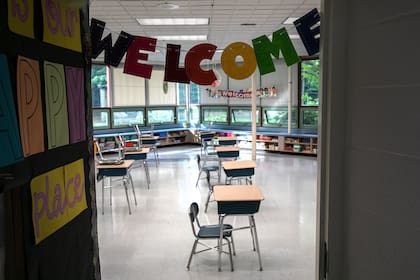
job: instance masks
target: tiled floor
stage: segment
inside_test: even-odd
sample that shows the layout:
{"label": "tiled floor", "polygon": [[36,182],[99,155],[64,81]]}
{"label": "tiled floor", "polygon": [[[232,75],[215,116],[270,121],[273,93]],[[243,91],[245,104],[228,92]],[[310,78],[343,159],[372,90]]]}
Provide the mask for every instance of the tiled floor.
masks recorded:
{"label": "tiled floor", "polygon": [[[159,148],[161,162],[159,168],[155,167],[152,154],[148,156],[151,181],[150,190],[146,186],[143,168],[134,169],[132,174],[135,185],[138,204],[129,216],[123,188],[114,188],[112,202],[110,207],[108,189],[105,194],[105,215],[101,214],[101,192],[99,183],[97,192],[99,247],[102,279],[107,280],[121,279],[128,280],[144,279],[148,280],[187,279],[265,279],[288,280],[315,280],[315,236],[317,159],[313,157],[257,152],[257,168],[253,183],[259,186],[265,198],[261,205],[260,210],[255,216],[262,258],[263,271],[259,271],[257,254],[253,251],[249,231],[245,230],[235,232],[236,255],[234,259],[235,272],[230,272],[228,257],[223,254],[222,263],[222,272],[217,271],[217,254],[214,250],[199,254],[193,257],[190,272],[185,267],[194,241],[187,212],[191,202],[195,201],[200,204],[200,217],[202,223],[217,223],[217,211],[215,202],[210,203],[208,213],[204,214],[204,204],[207,193],[206,180],[201,180],[198,188],[194,187],[198,172],[197,164],[193,156],[201,151],[196,145]],[[236,226],[246,225],[248,221],[246,217],[229,217],[224,220]],[[251,159],[251,151],[242,149],[240,159]],[[135,204],[130,193],[131,203]]]}

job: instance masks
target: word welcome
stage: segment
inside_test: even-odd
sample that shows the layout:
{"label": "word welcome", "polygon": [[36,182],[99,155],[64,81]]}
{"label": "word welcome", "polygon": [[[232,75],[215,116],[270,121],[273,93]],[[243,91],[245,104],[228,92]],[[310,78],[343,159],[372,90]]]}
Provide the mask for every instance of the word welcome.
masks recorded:
{"label": "word welcome", "polygon": [[[261,75],[274,72],[275,68],[272,56],[278,59],[281,51],[286,64],[290,66],[300,61],[296,51],[285,28],[273,32],[271,41],[265,34],[252,40],[253,47],[243,42],[236,42],[228,45],[224,50],[221,57],[221,66],[225,73],[230,77],[238,80],[247,78],[255,72],[257,64]],[[155,52],[157,39],[140,36],[134,36],[122,31],[113,46],[111,34],[102,39],[103,34],[106,23],[92,17],[90,28],[92,45],[92,57],[97,58],[100,53],[105,52],[104,63],[115,67],[119,65],[125,53],[124,73],[135,75],[145,78],[150,79],[153,66],[138,61],[148,61],[148,54],[142,51]],[[193,47],[186,53],[184,67],[180,67],[179,60],[182,46],[173,44],[167,44],[164,81],[183,83],[193,82],[200,85],[211,85],[217,78],[213,70],[203,70],[199,64],[204,60],[211,60],[216,52],[217,46],[207,43],[202,43]],[[294,24],[309,55],[319,52],[320,17],[317,10],[313,9],[305,15],[294,22]],[[242,57],[242,63],[237,63],[236,59],[238,56]]]}
{"label": "word welcome", "polygon": [[86,201],[84,177],[84,167],[83,158],[72,163],[43,174],[32,179],[31,183],[32,205],[32,216],[34,228],[35,240],[37,244],[50,235],[69,222],[87,207]]}
{"label": "word welcome", "polygon": [[[206,89],[206,90],[209,95],[209,97],[217,98],[221,97],[234,98],[252,98],[252,91],[251,89],[243,90],[222,90],[211,88]],[[270,88],[263,88],[257,89],[255,93],[257,97],[270,97],[277,96],[277,91],[275,87],[274,86]]]}

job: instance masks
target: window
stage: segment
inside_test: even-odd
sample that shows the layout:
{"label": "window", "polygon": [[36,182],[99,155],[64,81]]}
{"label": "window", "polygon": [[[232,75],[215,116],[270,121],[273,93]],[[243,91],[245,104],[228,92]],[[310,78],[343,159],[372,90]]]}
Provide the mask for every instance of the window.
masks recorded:
{"label": "window", "polygon": [[[199,106],[192,106],[189,108],[190,116],[190,123],[193,124],[198,124],[200,120],[199,115]],[[183,124],[188,122],[187,120],[187,116],[186,114],[187,108],[183,106],[184,107],[177,107],[177,123],[179,124]]]}
{"label": "window", "polygon": [[161,107],[157,108],[147,108],[147,114],[148,124],[174,124],[175,122],[175,108],[173,107]]}
{"label": "window", "polygon": [[[267,107],[262,110],[263,114],[262,118],[263,122],[262,126],[269,127],[278,127],[287,128],[288,126],[288,107]],[[292,108],[292,128],[296,128],[297,126],[297,110],[296,108]]]}
{"label": "window", "polygon": [[318,99],[319,81],[319,59],[315,59],[313,60],[303,60],[300,65],[301,65],[301,87],[300,85],[301,91],[300,101],[301,106],[318,106],[318,102],[319,98]]}
{"label": "window", "polygon": [[303,128],[318,128],[318,108],[301,108],[300,111],[300,127]]}
{"label": "window", "polygon": [[98,108],[109,107],[108,88],[108,67],[104,65],[92,65],[91,70],[91,79],[92,101],[92,108]]}
{"label": "window", "polygon": [[[234,107],[230,109],[231,115],[230,113],[231,119],[231,124],[242,125],[251,125],[252,121],[252,108],[248,107]],[[256,123],[259,124],[259,113],[260,111],[257,107],[256,116]]]}
{"label": "window", "polygon": [[112,126],[113,128],[124,127],[130,127],[136,125],[144,126],[144,110],[142,109],[131,108],[133,109],[127,108],[113,108],[112,111]]}
{"label": "window", "polygon": [[93,120],[93,128],[96,129],[106,129],[110,128],[110,110],[108,109],[94,109],[92,110]]}
{"label": "window", "polygon": [[228,108],[226,107],[202,107],[202,123],[207,123],[211,124],[216,123],[224,124],[228,123]]}

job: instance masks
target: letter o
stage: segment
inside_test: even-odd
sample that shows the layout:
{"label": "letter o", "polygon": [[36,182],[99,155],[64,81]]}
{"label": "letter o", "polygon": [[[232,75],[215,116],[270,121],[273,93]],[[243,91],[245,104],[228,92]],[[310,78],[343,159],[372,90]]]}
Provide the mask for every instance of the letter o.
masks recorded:
{"label": "letter o", "polygon": [[[257,65],[256,59],[255,55],[254,50],[250,45],[243,42],[236,42],[227,46],[223,52],[221,58],[221,65],[225,73],[230,77],[239,80],[244,79],[250,76],[255,72]],[[238,65],[236,62],[236,57],[240,55],[243,59],[242,65]]]}

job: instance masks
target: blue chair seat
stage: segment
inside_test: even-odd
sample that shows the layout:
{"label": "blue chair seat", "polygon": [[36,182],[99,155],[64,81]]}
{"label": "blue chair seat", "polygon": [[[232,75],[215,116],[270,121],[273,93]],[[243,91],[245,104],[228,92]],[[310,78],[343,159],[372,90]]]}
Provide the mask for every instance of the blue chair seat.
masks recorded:
{"label": "blue chair seat", "polygon": [[[201,226],[201,227],[197,235],[198,235],[199,238],[213,238],[211,239],[218,238],[220,235],[220,226],[218,225],[212,225],[208,226]],[[232,230],[233,228],[232,226],[228,224],[224,224],[223,227],[224,230]],[[227,231],[223,233],[224,238],[225,237],[230,237],[231,235],[231,231]]]}

